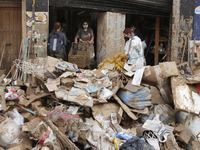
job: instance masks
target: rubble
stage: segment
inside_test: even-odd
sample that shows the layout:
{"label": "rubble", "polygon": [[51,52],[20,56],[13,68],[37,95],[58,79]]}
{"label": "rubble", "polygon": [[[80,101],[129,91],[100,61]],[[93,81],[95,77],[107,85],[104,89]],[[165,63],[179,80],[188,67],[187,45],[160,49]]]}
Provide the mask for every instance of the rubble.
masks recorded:
{"label": "rubble", "polygon": [[6,78],[2,74],[1,87],[0,91],[1,96],[0,135],[0,146],[5,149],[30,149],[34,150],[45,149],[59,150],[66,149],[72,150],[85,149],[90,149],[99,150],[104,149],[109,150],[144,149],[152,150],[187,149],[189,145],[195,150],[199,144],[199,129],[193,131],[188,121],[184,122],[183,116],[176,119],[180,110],[184,113],[190,113],[198,119],[200,110],[198,106],[200,96],[196,84],[200,83],[198,74],[193,75],[190,71],[188,75],[181,74],[178,68],[185,69],[177,66],[175,62],[163,62],[156,66],[145,66],[139,69],[132,69],[130,65],[126,64],[127,55],[119,54],[109,60],[105,60],[100,64],[98,69],[91,70],[78,68],[77,65],[50,57],[40,60],[41,66],[36,67],[39,62],[32,66],[32,63],[27,64],[26,75],[19,75],[24,73],[24,63],[20,63],[21,67],[17,66],[19,70],[14,70],[19,73],[17,78]]}

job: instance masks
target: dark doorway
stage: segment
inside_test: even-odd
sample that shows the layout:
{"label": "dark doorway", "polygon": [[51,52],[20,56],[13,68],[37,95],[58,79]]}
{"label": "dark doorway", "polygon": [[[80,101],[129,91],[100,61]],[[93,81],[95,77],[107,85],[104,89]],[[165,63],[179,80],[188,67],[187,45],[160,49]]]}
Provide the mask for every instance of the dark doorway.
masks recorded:
{"label": "dark doorway", "polygon": [[95,54],[96,52],[96,47],[97,23],[97,19],[98,13],[96,12],[91,11],[87,9],[70,8],[66,7],[50,7],[50,12],[49,10],[50,15],[49,20],[49,33],[52,31],[54,23],[55,21],[61,22],[62,30],[66,35],[68,40],[67,48],[66,49],[67,53],[69,53],[71,47],[71,43],[75,41],[74,40],[76,33],[81,26],[82,22],[86,20],[89,24],[89,27],[93,29],[95,41],[94,39],[94,44]]}
{"label": "dark doorway", "polygon": [[[154,65],[154,58],[155,40],[156,20],[156,16],[137,15],[131,14],[127,14],[126,17],[126,27],[130,27],[132,25],[137,26],[135,27],[139,29],[143,36],[147,46],[144,52],[144,56],[146,59],[147,65]],[[163,48],[162,50],[160,46],[159,53],[159,62],[164,61],[167,59],[169,51],[169,39],[168,41],[170,34],[169,36],[170,24],[170,19],[169,15],[168,17],[164,16],[166,17],[160,17],[159,39],[159,47],[161,44]]]}

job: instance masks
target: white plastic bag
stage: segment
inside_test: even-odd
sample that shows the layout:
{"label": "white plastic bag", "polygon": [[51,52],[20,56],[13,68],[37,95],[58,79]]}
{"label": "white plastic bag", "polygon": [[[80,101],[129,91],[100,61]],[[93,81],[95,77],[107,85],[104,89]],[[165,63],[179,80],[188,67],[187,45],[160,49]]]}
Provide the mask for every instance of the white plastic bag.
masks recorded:
{"label": "white plastic bag", "polygon": [[11,119],[12,117],[12,119],[18,126],[22,127],[24,124],[24,117],[20,114],[16,108],[15,109],[14,108],[12,112],[8,112],[8,115]]}
{"label": "white plastic bag", "polygon": [[7,118],[7,119],[3,121],[0,125],[0,146],[7,147],[14,142],[15,139],[19,136],[20,132],[20,128],[11,118]]}

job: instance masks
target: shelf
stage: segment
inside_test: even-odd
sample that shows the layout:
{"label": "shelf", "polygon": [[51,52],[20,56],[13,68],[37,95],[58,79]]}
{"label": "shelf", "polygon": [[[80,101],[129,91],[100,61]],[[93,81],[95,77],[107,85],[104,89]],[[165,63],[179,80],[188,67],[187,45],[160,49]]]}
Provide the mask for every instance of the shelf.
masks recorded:
{"label": "shelf", "polygon": [[[151,27],[153,28],[149,27],[146,27],[146,29],[153,30],[157,29],[155,28]],[[159,28],[159,30],[169,30],[169,28],[165,27],[167,28]]]}
{"label": "shelf", "polygon": [[[160,37],[159,40],[159,42],[168,42],[168,38],[166,37]],[[155,41],[155,39],[152,40]]]}
{"label": "shelf", "polygon": [[[168,42],[167,38],[166,40],[164,39],[163,39],[160,39],[159,42]],[[152,40],[155,41],[155,39]]]}
{"label": "shelf", "polygon": [[[162,54],[162,55],[166,54],[166,51],[161,52],[159,51],[158,50],[158,54]],[[155,52],[155,50],[152,50],[152,51],[149,52],[152,53],[154,54]]]}

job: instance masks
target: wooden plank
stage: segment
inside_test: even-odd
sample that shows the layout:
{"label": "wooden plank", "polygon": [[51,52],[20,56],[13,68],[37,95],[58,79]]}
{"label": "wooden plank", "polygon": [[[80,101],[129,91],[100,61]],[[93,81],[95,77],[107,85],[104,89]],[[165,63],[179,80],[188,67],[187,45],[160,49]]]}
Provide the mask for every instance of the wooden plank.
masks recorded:
{"label": "wooden plank", "polygon": [[159,45],[159,33],[160,21],[160,17],[156,17],[156,23],[155,38],[155,47],[154,60],[154,64],[157,65],[159,60],[159,51],[158,53]]}
{"label": "wooden plank", "polygon": [[171,55],[170,51],[171,49],[171,42],[172,28],[172,14],[170,14],[169,23],[169,31],[168,36],[169,34],[168,40],[166,54],[167,54],[166,58],[167,56],[166,60],[169,61],[170,61]]}
{"label": "wooden plank", "polygon": [[185,55],[185,51],[187,43],[187,37],[185,40],[183,52],[181,60],[181,65],[183,63],[184,55]]}
{"label": "wooden plank", "polygon": [[117,95],[115,95],[113,96],[118,103],[119,103],[122,108],[127,114],[131,119],[135,120],[139,119],[135,116],[135,114],[131,112],[128,106],[123,103]]}
{"label": "wooden plank", "polygon": [[2,110],[5,111],[7,110],[6,102],[5,97],[5,93],[3,91],[1,94],[1,100]]}
{"label": "wooden plank", "polygon": [[198,44],[200,43],[196,44],[196,49],[197,53],[198,63],[200,63],[200,44]]}
{"label": "wooden plank", "polygon": [[16,8],[20,8],[21,6],[21,4],[0,4],[0,7],[9,8],[14,8],[12,7]]}
{"label": "wooden plank", "polygon": [[35,96],[28,101],[27,102],[25,105],[26,107],[32,103],[34,101],[39,99],[50,95],[49,93],[43,93],[43,94]]}

